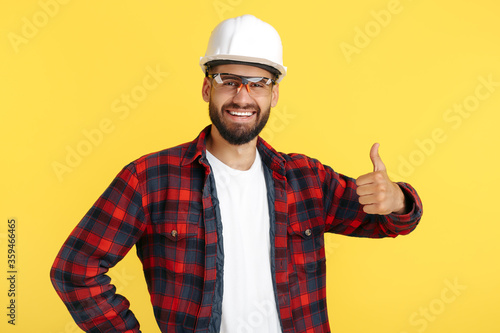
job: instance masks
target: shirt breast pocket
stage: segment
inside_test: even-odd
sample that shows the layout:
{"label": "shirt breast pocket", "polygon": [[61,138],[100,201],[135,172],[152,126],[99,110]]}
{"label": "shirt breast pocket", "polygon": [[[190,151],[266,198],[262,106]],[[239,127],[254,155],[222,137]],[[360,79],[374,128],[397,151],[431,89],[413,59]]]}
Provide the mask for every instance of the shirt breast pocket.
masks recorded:
{"label": "shirt breast pocket", "polygon": [[310,218],[302,220],[291,216],[289,225],[287,227],[289,255],[289,273],[300,280],[306,278],[320,275],[326,273],[325,261],[324,238],[324,225],[320,217]]}
{"label": "shirt breast pocket", "polygon": [[154,243],[153,250],[154,254],[153,257],[156,262],[156,267],[165,267],[167,275],[191,274],[195,271],[198,258],[196,254],[200,248],[204,246],[204,236],[199,234],[200,230],[197,222],[189,221],[182,219],[172,219],[168,218],[153,222],[153,235]]}

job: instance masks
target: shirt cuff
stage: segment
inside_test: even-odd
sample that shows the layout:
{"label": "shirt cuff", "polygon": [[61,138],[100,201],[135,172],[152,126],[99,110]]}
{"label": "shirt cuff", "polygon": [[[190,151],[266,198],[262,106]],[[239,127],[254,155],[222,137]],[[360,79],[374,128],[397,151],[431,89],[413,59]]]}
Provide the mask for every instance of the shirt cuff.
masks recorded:
{"label": "shirt cuff", "polygon": [[388,214],[395,224],[406,224],[411,223],[420,218],[422,211],[421,202],[415,190],[409,184],[401,182],[396,182],[401,189],[405,197],[405,204],[407,213],[403,214],[398,214],[394,213]]}

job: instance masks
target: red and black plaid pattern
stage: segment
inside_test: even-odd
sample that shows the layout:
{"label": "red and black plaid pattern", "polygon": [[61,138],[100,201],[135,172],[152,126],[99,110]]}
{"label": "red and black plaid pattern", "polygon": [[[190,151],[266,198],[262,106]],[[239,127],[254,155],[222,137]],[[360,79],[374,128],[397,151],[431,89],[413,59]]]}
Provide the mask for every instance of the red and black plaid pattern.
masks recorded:
{"label": "red and black plaid pattern", "polygon": [[[126,166],[117,176],[69,236],[56,258],[51,271],[51,278],[55,288],[79,326],[87,332],[140,332],[139,324],[130,310],[128,300],[116,293],[106,273],[135,245],[143,267],[156,319],[162,332],[217,332],[220,324],[220,305],[222,298],[220,277],[223,264],[221,232],[218,228],[220,216],[213,180],[205,154],[205,139],[211,130],[207,126],[193,142],[144,156]],[[258,148],[265,168],[269,196],[272,227],[272,268],[277,305],[283,332],[330,332],[326,306],[326,289],[324,231],[359,237],[393,237],[411,232],[417,225],[422,213],[422,204],[415,190],[409,184],[399,183],[412,207],[408,215],[366,215],[358,202],[355,181],[304,155],[278,153],[259,137]]]}

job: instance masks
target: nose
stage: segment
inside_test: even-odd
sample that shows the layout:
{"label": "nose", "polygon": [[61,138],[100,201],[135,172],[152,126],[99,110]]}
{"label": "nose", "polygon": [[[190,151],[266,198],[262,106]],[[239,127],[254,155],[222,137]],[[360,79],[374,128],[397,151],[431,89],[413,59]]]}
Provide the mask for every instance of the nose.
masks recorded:
{"label": "nose", "polygon": [[238,86],[236,94],[238,94],[243,86],[245,87],[248,93],[250,93],[250,90],[247,82],[245,85],[245,83],[241,83],[239,87]]}
{"label": "nose", "polygon": [[[250,90],[248,86],[248,84],[245,84],[241,83],[239,87],[238,87],[236,91],[236,95],[233,98],[234,101],[246,101],[250,100],[253,101],[253,99],[250,94]],[[242,89],[244,87],[247,89]]]}

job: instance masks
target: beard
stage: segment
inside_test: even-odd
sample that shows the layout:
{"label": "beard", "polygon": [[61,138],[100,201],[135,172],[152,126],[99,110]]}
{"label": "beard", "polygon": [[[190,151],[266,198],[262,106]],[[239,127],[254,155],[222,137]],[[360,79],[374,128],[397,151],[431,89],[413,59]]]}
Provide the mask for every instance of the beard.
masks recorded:
{"label": "beard", "polygon": [[[210,101],[209,104],[209,113],[212,123],[214,124],[221,135],[226,141],[233,145],[242,145],[247,143],[257,137],[265,126],[269,118],[270,112],[270,105],[263,113],[257,104],[250,104],[243,106],[233,103],[224,104],[220,110]],[[228,124],[223,118],[222,113],[228,108],[241,110],[242,111],[247,110],[256,111],[256,122],[254,125],[244,124]]]}

